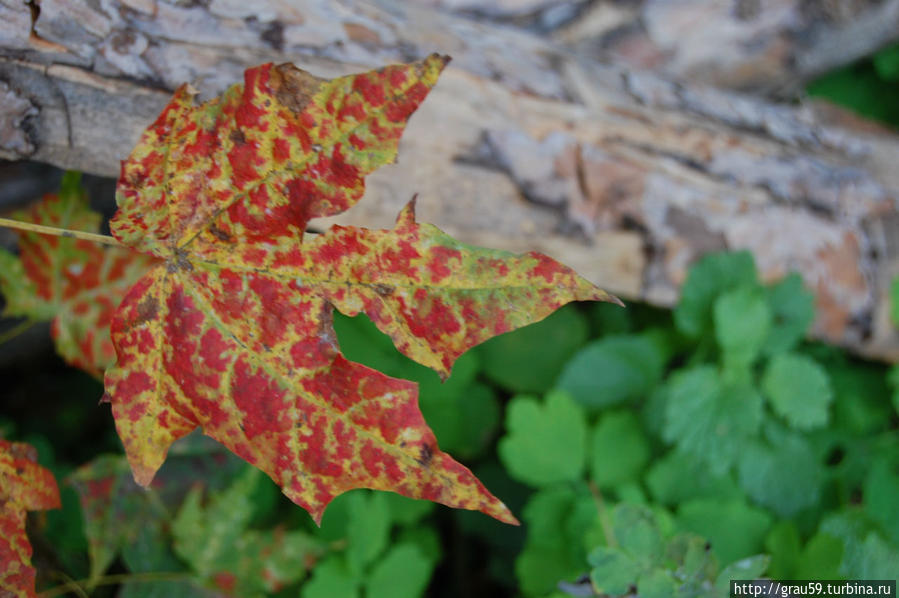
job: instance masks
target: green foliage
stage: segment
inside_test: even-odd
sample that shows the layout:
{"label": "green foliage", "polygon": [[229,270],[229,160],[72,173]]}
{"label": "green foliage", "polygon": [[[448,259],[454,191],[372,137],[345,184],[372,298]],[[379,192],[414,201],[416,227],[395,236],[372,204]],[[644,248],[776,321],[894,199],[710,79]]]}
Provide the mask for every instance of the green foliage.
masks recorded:
{"label": "green foliage", "polygon": [[[576,558],[585,551],[592,589],[602,595],[622,596],[636,589],[640,596],[719,596],[730,578],[752,578],[769,572],[782,578],[822,577],[838,579],[875,572],[895,576],[899,469],[891,458],[870,459],[872,454],[892,455],[899,440],[890,425],[884,368],[846,360],[840,353],[801,342],[814,316],[812,297],[796,274],[766,286],[758,281],[750,255],[742,253],[708,255],[691,268],[672,322],[681,339],[668,328],[640,332],[638,321],[611,327],[603,314],[598,328],[612,331],[575,353],[555,383],[575,399],[573,404],[553,390],[542,403],[534,397],[512,399],[506,414],[506,435],[500,442],[500,457],[512,477],[540,489],[523,510],[528,536],[515,568],[525,596],[553,596],[553,581],[570,583],[585,571]],[[581,468],[581,443],[561,451],[564,431],[588,428],[588,468]],[[573,537],[571,523],[580,512],[585,518]],[[865,508],[850,507],[860,494]],[[533,471],[556,473],[535,480]],[[849,508],[853,519],[835,515]]]}
{"label": "green foliage", "polygon": [[899,105],[895,100],[899,91],[899,44],[895,44],[880,51],[871,57],[823,76],[808,85],[808,93],[813,96],[820,96],[851,109],[863,116],[884,122],[895,127],[899,127]]}

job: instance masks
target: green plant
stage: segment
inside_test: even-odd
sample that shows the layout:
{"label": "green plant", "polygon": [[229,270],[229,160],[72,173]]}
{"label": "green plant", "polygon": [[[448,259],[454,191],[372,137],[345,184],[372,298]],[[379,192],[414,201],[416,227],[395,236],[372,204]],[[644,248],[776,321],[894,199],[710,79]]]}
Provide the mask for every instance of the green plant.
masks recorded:
{"label": "green plant", "polygon": [[881,121],[894,127],[899,127],[899,104],[895,100],[899,91],[899,44],[895,44],[881,50],[869,58],[861,60],[856,63],[826,74],[809,84],[808,91],[810,95],[823,97],[845,106],[866,117]]}
{"label": "green plant", "polygon": [[641,330],[619,330],[583,346],[559,372],[554,389],[543,398],[521,395],[512,398],[506,416],[506,434],[499,443],[499,455],[511,476],[537,489],[522,511],[528,538],[515,564],[521,590],[527,596],[559,596],[559,580],[573,583],[587,571],[594,592],[614,596],[720,596],[731,578],[754,578],[766,572],[774,578],[894,578],[899,570],[899,537],[895,532],[899,445],[896,422],[886,401],[884,368],[855,363],[842,355],[802,340],[814,314],[812,297],[795,274],[771,285],[760,284],[749,253],[708,254],[691,268],[673,317]]}

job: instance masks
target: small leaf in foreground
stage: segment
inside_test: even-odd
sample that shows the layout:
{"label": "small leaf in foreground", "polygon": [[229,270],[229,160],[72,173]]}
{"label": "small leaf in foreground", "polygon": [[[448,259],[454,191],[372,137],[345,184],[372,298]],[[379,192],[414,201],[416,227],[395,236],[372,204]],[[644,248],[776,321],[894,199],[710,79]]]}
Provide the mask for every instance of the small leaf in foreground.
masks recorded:
{"label": "small leaf in foreground", "polygon": [[814,360],[803,355],[792,353],[774,355],[767,366],[762,379],[762,387],[776,413],[781,416],[798,429],[807,430],[824,426],[829,420],[829,406],[834,397],[826,371]]}
{"label": "small leaf in foreground", "polygon": [[35,593],[35,572],[31,565],[32,549],[25,531],[26,511],[54,509],[60,506],[59,490],[51,472],[37,464],[37,454],[35,449],[27,444],[0,439],[0,595],[21,598],[33,597]]}
{"label": "small leaf in foreground", "polygon": [[448,59],[434,54],[423,61],[325,81],[289,65],[255,67],[220,97],[195,107],[189,88],[183,85],[122,166],[111,232],[122,243],[165,260],[133,285],[113,318],[112,331],[118,363],[106,373],[105,385],[118,431],[138,483],[148,485],[173,441],[198,427],[270,476],[290,499],[306,508],[317,522],[333,497],[359,486],[390,491],[484,512],[510,524],[516,519],[469,471],[439,449],[418,408],[416,386],[346,360],[339,352],[331,320],[333,307],[350,317],[364,312],[403,354],[447,377],[454,360],[467,349],[491,337],[540,320],[570,300],[616,300],[552,259],[533,252],[519,256],[460,244],[432,225],[416,223],[411,201],[390,231],[337,226],[305,243],[302,236],[310,218],[335,215],[354,205],[364,193],[364,176],[394,158],[405,123],[430,90]]}
{"label": "small leaf in foreground", "polygon": [[[19,257],[0,248],[0,288],[6,300],[5,315],[52,321],[51,331],[58,353],[70,364],[86,371],[99,378],[116,357],[109,331],[109,323],[116,307],[132,284],[149,269],[155,259],[123,248],[102,246],[90,241],[19,231]],[[64,179],[61,193],[46,195],[29,209],[14,214],[14,218],[31,223],[89,232],[99,232],[101,215],[91,210],[77,175],[69,172]]]}

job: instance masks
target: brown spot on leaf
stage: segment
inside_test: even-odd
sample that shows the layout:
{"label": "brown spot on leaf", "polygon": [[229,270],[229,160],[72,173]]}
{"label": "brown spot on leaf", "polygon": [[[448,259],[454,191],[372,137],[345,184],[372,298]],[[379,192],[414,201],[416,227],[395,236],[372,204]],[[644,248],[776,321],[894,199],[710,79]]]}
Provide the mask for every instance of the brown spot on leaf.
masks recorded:
{"label": "brown spot on leaf", "polygon": [[419,457],[415,459],[419,464],[428,468],[433,458],[433,449],[430,445],[424,444],[420,446],[420,452]]}
{"label": "brown spot on leaf", "polygon": [[230,234],[225,231],[221,229],[213,222],[209,227],[209,231],[214,237],[223,242],[231,242],[232,238]]}
{"label": "brown spot on leaf", "polygon": [[137,318],[135,322],[136,325],[142,324],[153,320],[157,317],[159,305],[156,296],[148,295],[137,305]]}
{"label": "brown spot on leaf", "polygon": [[270,84],[277,100],[297,115],[301,113],[319,88],[324,80],[316,77],[307,72],[300,69],[289,63],[284,63],[273,68],[270,75]]}
{"label": "brown spot on leaf", "polygon": [[373,285],[374,292],[382,297],[388,297],[392,295],[395,291],[395,287],[389,285],[383,284],[378,283]]}
{"label": "brown spot on leaf", "polygon": [[229,134],[229,139],[236,144],[241,145],[246,144],[246,139],[245,135],[241,129],[237,128]]}

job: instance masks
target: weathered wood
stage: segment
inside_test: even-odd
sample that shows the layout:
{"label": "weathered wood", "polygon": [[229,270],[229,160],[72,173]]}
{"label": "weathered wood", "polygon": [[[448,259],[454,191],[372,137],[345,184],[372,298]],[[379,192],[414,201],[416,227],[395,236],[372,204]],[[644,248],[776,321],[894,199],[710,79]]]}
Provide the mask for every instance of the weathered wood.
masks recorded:
{"label": "weathered wood", "polygon": [[899,0],[735,0],[721,1],[699,0],[642,0],[626,2],[594,2],[577,18],[553,33],[555,38],[587,56],[636,68],[648,69],[684,80],[775,96],[792,97],[801,94],[806,83],[828,71],[851,63],[899,39]]}
{"label": "weathered wood", "polygon": [[398,1],[375,4],[270,1],[252,5],[258,16],[250,19],[248,3],[220,0],[189,8],[148,0],[98,4],[84,0],[43,0],[33,37],[1,40],[0,79],[18,99],[38,109],[18,128],[35,151],[4,147],[5,156],[30,158],[113,176],[141,131],[165,104],[168,90],[187,79],[209,96],[239,78],[242,68],[267,60],[290,61],[325,77],[438,51],[454,55],[454,61],[410,124],[401,144],[399,162],[370,176],[366,199],[336,221],[385,227],[414,192],[420,193],[419,216],[466,241],[516,250],[539,249],[571,265],[592,280],[626,297],[671,306],[690,262],[709,249],[752,249],[766,280],[796,268],[817,296],[819,311],[813,334],[869,355],[899,360],[899,337],[888,321],[887,286],[899,270],[899,138],[885,131],[806,106],[795,108],[701,86],[685,86],[645,73],[581,61],[547,41],[519,31],[482,25]]}

